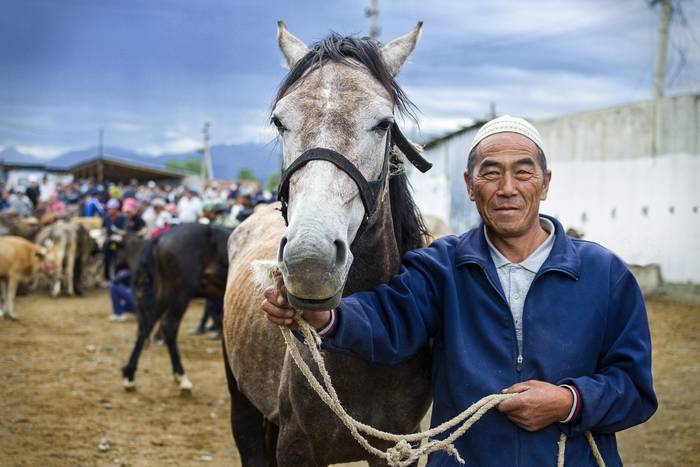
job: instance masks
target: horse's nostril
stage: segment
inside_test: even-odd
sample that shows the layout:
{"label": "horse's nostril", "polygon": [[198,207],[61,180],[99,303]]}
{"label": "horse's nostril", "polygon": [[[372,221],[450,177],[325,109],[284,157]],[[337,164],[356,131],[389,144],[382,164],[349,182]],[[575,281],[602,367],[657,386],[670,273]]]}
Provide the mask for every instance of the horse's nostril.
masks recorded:
{"label": "horse's nostril", "polygon": [[347,258],[347,245],[345,241],[339,240],[334,240],[334,244],[336,248],[336,256],[335,263],[336,267],[340,268],[340,267],[344,266]]}
{"label": "horse's nostril", "polygon": [[281,240],[280,245],[278,249],[278,257],[277,259],[278,263],[282,263],[284,256],[284,250],[288,240],[286,236],[283,236]]}

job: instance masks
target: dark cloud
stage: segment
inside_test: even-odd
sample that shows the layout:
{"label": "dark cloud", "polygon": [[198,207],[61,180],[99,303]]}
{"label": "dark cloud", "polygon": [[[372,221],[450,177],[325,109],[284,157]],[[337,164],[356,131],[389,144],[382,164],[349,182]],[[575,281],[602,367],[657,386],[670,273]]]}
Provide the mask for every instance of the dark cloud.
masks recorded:
{"label": "dark cloud", "polygon": [[[269,105],[284,74],[276,41],[276,21],[283,18],[292,32],[309,43],[324,36],[330,31],[365,34],[367,27],[363,3],[352,0],[289,2],[285,1],[173,0],[167,2],[66,0],[5,0],[0,7],[0,145],[36,146],[41,153],[93,144],[97,127],[104,126],[111,141],[136,149],[163,150],[194,144],[205,119],[212,121],[215,142],[238,142],[271,138],[266,129]],[[438,132],[474,117],[483,117],[493,100],[501,110],[536,116],[548,116],[645,98],[650,95],[658,12],[639,1],[488,2],[430,1],[409,0],[400,2],[380,1],[381,39],[387,40],[409,30],[417,20],[425,21],[423,39],[399,79],[423,111],[423,128]],[[684,51],[686,63],[673,82],[677,89],[697,91],[700,51],[683,25],[675,22],[672,28],[672,46]],[[690,24],[700,24],[700,9],[687,5]],[[679,58],[673,47],[669,58],[671,69]]]}

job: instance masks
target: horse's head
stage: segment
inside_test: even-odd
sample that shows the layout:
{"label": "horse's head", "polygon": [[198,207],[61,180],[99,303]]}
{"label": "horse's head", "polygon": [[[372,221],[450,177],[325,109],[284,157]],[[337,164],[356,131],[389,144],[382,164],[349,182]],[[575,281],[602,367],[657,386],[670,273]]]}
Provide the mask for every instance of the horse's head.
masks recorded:
{"label": "horse's head", "polygon": [[[309,160],[288,172],[289,177],[282,187],[285,192],[287,229],[279,247],[278,260],[292,304],[301,309],[326,309],[336,305],[341,295],[353,258],[350,247],[361,228],[374,223],[366,196],[361,193],[359,177],[369,182],[378,181],[376,195],[378,205],[384,200],[388,142],[396,110],[405,110],[408,101],[394,79],[412,51],[420,35],[421,22],[410,32],[381,47],[373,40],[333,35],[309,47],[293,36],[280,21],[278,33],[279,44],[291,71],[279,91],[272,113],[272,121],[278,128],[283,145],[283,165],[289,169],[301,155],[309,155],[311,149],[322,148],[322,154],[333,156]],[[338,159],[344,159],[358,170],[354,176],[347,167],[343,168]]]}

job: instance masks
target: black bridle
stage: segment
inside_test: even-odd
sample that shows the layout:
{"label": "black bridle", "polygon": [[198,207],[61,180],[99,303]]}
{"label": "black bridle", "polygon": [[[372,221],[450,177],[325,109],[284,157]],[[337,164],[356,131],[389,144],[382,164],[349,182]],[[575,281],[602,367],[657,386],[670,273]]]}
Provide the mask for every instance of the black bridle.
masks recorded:
{"label": "black bridle", "polygon": [[354,164],[339,152],[326,148],[317,147],[306,150],[285,169],[283,169],[278,190],[278,199],[281,203],[281,212],[286,224],[288,224],[287,212],[289,196],[289,187],[291,175],[310,161],[319,160],[330,162],[348,175],[356,183],[365,211],[365,215],[355,238],[359,238],[376,209],[378,204],[378,199],[386,179],[389,168],[389,156],[392,148],[395,144],[412,164],[423,173],[429,170],[432,166],[403,135],[396,123],[392,123],[389,136],[387,135],[385,151],[382,168],[379,178],[374,181],[368,181]]}

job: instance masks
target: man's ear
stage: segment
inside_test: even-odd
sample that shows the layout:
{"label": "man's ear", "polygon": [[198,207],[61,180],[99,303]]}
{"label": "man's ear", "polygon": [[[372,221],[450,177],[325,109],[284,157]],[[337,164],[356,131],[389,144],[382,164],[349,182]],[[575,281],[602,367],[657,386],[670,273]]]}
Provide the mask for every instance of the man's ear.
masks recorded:
{"label": "man's ear", "polygon": [[542,201],[546,200],[551,180],[552,174],[551,170],[547,170],[547,172],[545,175],[544,186],[542,192],[540,196],[540,200]]}
{"label": "man's ear", "polygon": [[474,197],[473,190],[471,174],[467,171],[465,171],[463,177],[464,175],[464,179],[467,189],[468,195],[471,201],[474,201]]}

